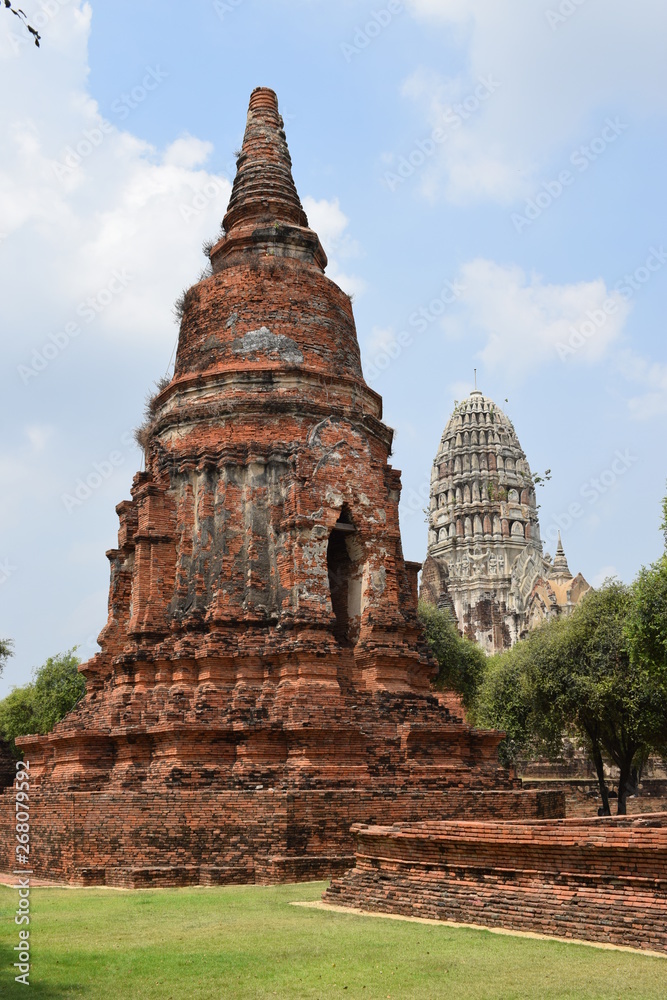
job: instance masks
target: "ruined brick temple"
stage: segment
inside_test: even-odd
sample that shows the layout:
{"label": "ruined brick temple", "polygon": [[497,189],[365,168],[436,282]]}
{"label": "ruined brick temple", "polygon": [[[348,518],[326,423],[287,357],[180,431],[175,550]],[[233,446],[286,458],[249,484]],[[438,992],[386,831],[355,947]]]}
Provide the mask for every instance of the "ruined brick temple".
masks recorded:
{"label": "ruined brick temple", "polygon": [[[246,131],[221,239],[210,251],[211,271],[185,295],[174,376],[151,402],[149,418],[141,432],[146,468],[134,477],[131,499],[118,504],[119,545],[107,553],[111,566],[108,622],[99,636],[100,652],[81,667],[88,686],[82,702],[47,736],[18,740],[30,765],[33,783],[31,859],[35,870],[80,882],[131,885],[277,880],[321,876],[348,867],[352,860],[351,824],[453,817],[559,815],[561,793],[522,792],[496,759],[500,733],[475,730],[451,714],[429,687],[435,668],[426,650],[416,617],[417,565],[403,560],[398,519],[401,474],[388,464],[393,432],[382,423],[382,400],[364,382],[350,298],[324,274],[327,257],[300,204],[275,93],[260,87],[251,96]],[[4,807],[2,837],[10,837],[9,812]]]}
{"label": "ruined brick temple", "polygon": [[431,604],[450,609],[457,621],[461,632],[481,645],[490,654],[510,647],[530,629],[557,615],[570,613],[590,587],[581,574],[571,575],[559,536],[555,559],[543,554],[533,476],[510,419],[478,389],[457,405],[445,428],[432,469],[430,497],[428,551],[422,575],[422,597]]}

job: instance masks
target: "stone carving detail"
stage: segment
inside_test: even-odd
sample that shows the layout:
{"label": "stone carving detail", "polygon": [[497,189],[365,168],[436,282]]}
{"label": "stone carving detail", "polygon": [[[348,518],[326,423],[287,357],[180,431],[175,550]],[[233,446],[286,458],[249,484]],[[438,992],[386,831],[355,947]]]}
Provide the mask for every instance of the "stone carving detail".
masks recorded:
{"label": "stone carving detail", "polygon": [[543,557],[534,487],[528,463],[511,422],[492,401],[476,390],[456,408],[445,429],[433,466],[431,482],[430,523],[439,529],[429,531],[428,553],[422,573],[422,596],[432,604],[453,608],[460,630],[490,653],[506,648],[546,617],[569,612],[589,587],[582,576],[573,581],[560,542],[554,565]]}

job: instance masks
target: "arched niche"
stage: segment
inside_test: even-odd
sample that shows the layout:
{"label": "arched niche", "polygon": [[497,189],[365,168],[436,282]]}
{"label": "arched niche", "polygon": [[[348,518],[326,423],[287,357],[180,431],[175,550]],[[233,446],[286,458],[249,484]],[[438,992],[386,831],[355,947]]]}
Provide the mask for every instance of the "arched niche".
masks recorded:
{"label": "arched niche", "polygon": [[362,584],[364,564],[363,557],[363,547],[357,536],[357,531],[347,506],[342,507],[338,520],[331,530],[327,547],[327,567],[331,604],[334,617],[333,633],[340,645],[347,646],[353,645],[358,638],[362,608]]}

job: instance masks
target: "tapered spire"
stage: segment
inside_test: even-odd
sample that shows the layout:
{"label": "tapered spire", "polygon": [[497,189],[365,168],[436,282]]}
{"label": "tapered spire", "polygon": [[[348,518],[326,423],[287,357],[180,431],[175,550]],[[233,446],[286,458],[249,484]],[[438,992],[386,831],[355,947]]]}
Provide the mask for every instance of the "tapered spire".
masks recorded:
{"label": "tapered spire", "polygon": [[323,269],[326,265],[327,259],[316,234],[308,228],[308,220],[301,204],[291,172],[291,160],[275,91],[259,86],[251,94],[243,145],[237,160],[237,171],[227,211],[223,220],[224,238],[213,250],[211,256],[215,269],[235,251],[260,252],[301,257],[316,263]]}
{"label": "tapered spire", "polygon": [[558,535],[558,542],[551,575],[554,578],[571,578],[571,574],[564,551],[559,530]]}
{"label": "tapered spire", "polygon": [[242,149],[237,161],[237,172],[223,225],[228,234],[237,223],[246,223],[251,220],[270,222],[284,222],[307,227],[308,222],[296,190],[291,171],[291,160],[275,93],[267,88],[256,88],[251,94],[246,127]]}

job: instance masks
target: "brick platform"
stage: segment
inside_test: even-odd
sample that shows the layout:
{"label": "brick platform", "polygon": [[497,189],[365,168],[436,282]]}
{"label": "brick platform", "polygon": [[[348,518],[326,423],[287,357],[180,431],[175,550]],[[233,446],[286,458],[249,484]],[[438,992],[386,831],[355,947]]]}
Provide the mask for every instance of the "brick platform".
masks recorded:
{"label": "brick platform", "polygon": [[642,816],[527,822],[427,822],[389,827],[356,824],[353,828],[355,843],[355,868],[333,881],[323,898],[328,902],[380,912],[395,913],[541,933],[552,936],[618,944],[667,953],[667,813]]}
{"label": "brick platform", "polygon": [[[159,885],[290,882],[327,877],[350,868],[354,861],[351,826],[360,816],[374,822],[406,822],[423,816],[522,817],[527,819],[560,813],[563,804],[559,793],[463,790],[433,791],[364,788],[288,791],[270,788],[241,791],[173,790],[155,795],[144,792],[35,792],[31,797],[31,864],[35,875],[58,877],[75,883],[135,887]],[[9,809],[1,809],[0,842],[14,839]],[[8,789],[4,802],[12,797]]]}

